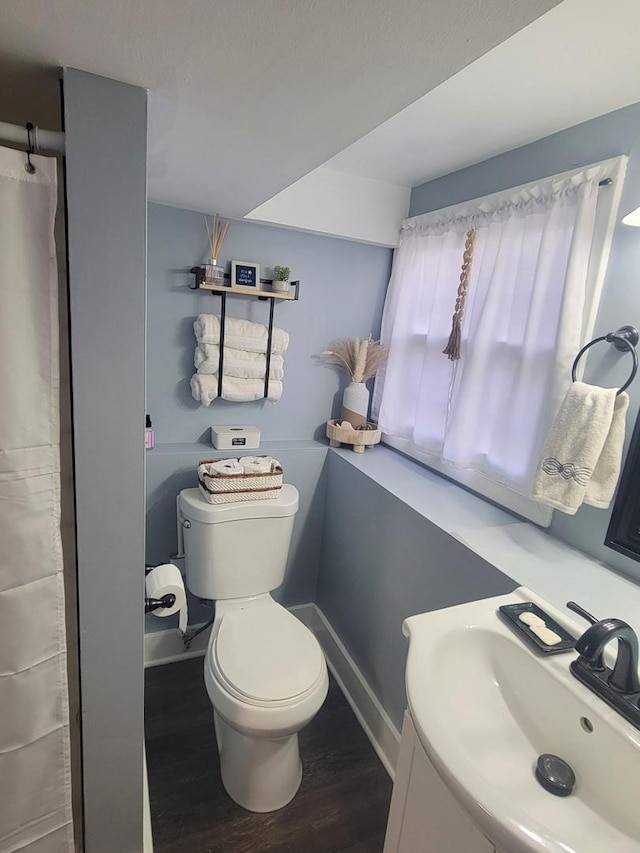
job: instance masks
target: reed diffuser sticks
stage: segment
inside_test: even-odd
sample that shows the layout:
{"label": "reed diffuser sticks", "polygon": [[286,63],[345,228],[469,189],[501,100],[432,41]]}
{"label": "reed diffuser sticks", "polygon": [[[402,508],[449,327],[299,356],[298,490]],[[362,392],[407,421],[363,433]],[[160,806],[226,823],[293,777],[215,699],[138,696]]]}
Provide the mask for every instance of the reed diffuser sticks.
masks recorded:
{"label": "reed diffuser sticks", "polygon": [[219,218],[217,212],[211,219],[205,215],[205,224],[209,241],[210,251],[210,260],[205,266],[205,282],[213,287],[219,287],[224,285],[224,268],[219,262],[220,253],[228,232],[230,226],[230,222]]}
{"label": "reed diffuser sticks", "polygon": [[209,217],[205,215],[205,223],[209,240],[211,263],[216,264],[219,258],[221,249],[227,235],[230,225],[229,221],[221,219],[217,213],[212,216],[211,223]]}

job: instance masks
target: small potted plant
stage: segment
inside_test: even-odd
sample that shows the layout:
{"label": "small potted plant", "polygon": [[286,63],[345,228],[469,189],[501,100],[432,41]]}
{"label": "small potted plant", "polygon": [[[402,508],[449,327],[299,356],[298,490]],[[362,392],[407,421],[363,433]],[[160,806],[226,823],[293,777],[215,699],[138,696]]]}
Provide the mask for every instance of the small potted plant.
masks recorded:
{"label": "small potted plant", "polygon": [[272,290],[277,292],[288,293],[290,290],[290,283],[289,279],[290,275],[290,269],[291,268],[279,265],[274,265],[273,270],[274,276],[272,280]]}

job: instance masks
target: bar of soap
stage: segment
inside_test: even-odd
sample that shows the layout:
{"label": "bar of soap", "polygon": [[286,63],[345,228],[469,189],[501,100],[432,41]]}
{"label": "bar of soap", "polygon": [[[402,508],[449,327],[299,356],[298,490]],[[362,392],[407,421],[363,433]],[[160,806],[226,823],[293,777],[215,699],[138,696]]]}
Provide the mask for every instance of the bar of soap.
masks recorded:
{"label": "bar of soap", "polygon": [[563,638],[550,629],[543,623],[542,625],[535,625],[531,626],[531,630],[544,644],[551,646],[555,645],[561,642]]}
{"label": "bar of soap", "polygon": [[543,619],[537,615],[531,612],[527,611],[519,614],[518,619],[525,624],[530,627],[537,626],[544,627],[545,623]]}

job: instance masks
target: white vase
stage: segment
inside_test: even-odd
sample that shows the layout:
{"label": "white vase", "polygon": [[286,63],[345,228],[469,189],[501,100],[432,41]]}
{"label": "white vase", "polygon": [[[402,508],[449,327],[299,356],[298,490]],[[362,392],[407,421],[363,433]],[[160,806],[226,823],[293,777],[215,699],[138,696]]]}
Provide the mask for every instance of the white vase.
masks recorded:
{"label": "white vase", "polygon": [[273,279],[271,286],[272,291],[284,293],[288,293],[290,290],[290,281],[285,281]]}
{"label": "white vase", "polygon": [[342,412],[341,419],[350,423],[355,428],[367,422],[367,418],[369,405],[369,391],[364,382],[352,382],[344,389]]}

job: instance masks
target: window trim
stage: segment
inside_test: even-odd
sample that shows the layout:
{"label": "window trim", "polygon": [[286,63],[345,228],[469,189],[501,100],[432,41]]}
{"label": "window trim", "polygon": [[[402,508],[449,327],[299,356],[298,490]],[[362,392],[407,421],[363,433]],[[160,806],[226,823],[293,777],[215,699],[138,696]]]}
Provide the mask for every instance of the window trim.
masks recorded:
{"label": "window trim", "polygon": [[383,433],[382,442],[412,458],[439,474],[443,475],[469,489],[481,497],[486,498],[501,507],[543,527],[549,527],[552,519],[552,508],[526,498],[512,490],[505,484],[497,483],[476,470],[459,468],[415,448],[409,439]]}

